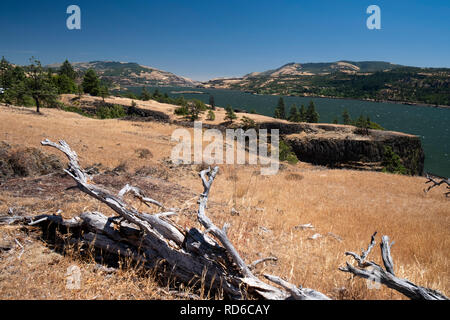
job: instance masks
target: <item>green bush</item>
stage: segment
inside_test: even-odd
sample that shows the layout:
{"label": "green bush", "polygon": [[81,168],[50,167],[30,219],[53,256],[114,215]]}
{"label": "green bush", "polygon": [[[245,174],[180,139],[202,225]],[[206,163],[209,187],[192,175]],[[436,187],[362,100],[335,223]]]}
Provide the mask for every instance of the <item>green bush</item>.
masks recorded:
{"label": "green bush", "polygon": [[110,119],[121,118],[125,116],[126,114],[125,109],[120,105],[116,105],[108,106],[110,105],[105,105],[103,106],[102,106],[98,109],[96,114],[98,118],[103,119]]}
{"label": "green bush", "polygon": [[296,153],[293,153],[291,146],[282,140],[280,140],[279,143],[279,160],[282,161],[286,161],[291,164],[295,164],[299,161],[295,154]]}
{"label": "green bush", "polygon": [[237,119],[237,117],[234,111],[231,106],[228,106],[225,108],[226,112],[225,120],[228,121],[233,122],[233,120]]}
{"label": "green bush", "polygon": [[175,109],[174,112],[177,115],[181,116],[185,116],[189,114],[189,110],[187,106],[182,106],[180,107]]}
{"label": "green bush", "polygon": [[246,130],[253,128],[257,128],[256,122],[252,119],[246,116],[243,116],[241,120],[241,124],[243,129]]}
{"label": "green bush", "polygon": [[398,174],[408,174],[408,170],[403,166],[401,158],[396,154],[390,146],[386,146],[384,150],[384,153],[382,163],[383,168],[382,171],[385,172],[393,173]]}
{"label": "green bush", "polygon": [[209,110],[208,113],[207,120],[214,121],[215,119],[215,113],[211,110]]}
{"label": "green bush", "polygon": [[92,117],[91,115],[80,108],[78,107],[62,105],[60,108],[60,109],[65,111],[68,112],[73,112],[81,115],[87,117]]}
{"label": "green bush", "polygon": [[384,128],[380,125],[377,123],[370,121],[369,122],[368,127],[370,128],[368,129],[381,130],[385,130],[385,128]]}
{"label": "green bush", "polygon": [[291,164],[295,164],[298,163],[299,160],[298,159],[294,153],[290,153],[286,158],[286,161]]}

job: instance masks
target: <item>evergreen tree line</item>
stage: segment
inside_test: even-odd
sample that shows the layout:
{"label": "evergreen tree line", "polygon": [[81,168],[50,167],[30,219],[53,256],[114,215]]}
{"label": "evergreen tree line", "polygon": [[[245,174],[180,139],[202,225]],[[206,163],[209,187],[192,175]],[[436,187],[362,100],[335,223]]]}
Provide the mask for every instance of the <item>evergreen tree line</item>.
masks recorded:
{"label": "evergreen tree line", "polygon": [[319,113],[316,111],[314,102],[310,101],[307,108],[302,104],[299,110],[295,104],[293,104],[290,109],[289,114],[286,113],[284,99],[280,96],[277,107],[275,108],[274,117],[280,119],[284,119],[293,122],[300,122],[317,123],[320,117]]}
{"label": "evergreen tree line", "polygon": [[88,93],[94,96],[102,96],[104,98],[109,94],[107,86],[102,84],[94,69],[88,69],[82,77],[75,71],[67,59],[57,71],[50,68],[47,69],[42,66],[40,61],[32,57],[29,65],[25,66],[12,65],[3,57],[0,62],[0,87],[2,88],[0,92],[0,100],[8,104],[14,104],[28,106],[36,106],[36,111],[40,113],[40,107],[55,107],[59,106],[58,99],[59,94],[77,93],[78,94]]}
{"label": "evergreen tree line", "polygon": [[[358,127],[358,128],[367,129],[384,130],[384,128],[377,123],[374,122],[370,120],[369,116],[364,116],[362,113],[357,119],[353,120],[350,115],[347,109],[345,109],[342,114],[342,121],[344,125],[352,125]],[[333,122],[333,123],[338,124],[339,122],[337,118],[335,118]]]}

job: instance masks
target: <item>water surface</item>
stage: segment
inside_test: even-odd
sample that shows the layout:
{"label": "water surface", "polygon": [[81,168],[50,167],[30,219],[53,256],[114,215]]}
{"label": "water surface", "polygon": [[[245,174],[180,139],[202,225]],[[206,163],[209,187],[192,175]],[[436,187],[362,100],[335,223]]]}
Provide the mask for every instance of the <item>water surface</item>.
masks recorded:
{"label": "water surface", "polygon": [[[371,120],[378,123],[387,130],[397,131],[417,135],[421,138],[422,144],[425,154],[425,170],[446,177],[450,177],[450,108],[439,108],[420,106],[352,100],[321,98],[310,98],[283,96],[288,114],[291,105],[296,104],[298,108],[303,104],[307,106],[309,101],[313,100],[320,115],[320,122],[331,123],[336,117],[342,123],[342,113],[346,108],[353,119],[362,115],[369,116]],[[199,99],[209,104],[209,94],[214,96],[216,105],[223,107],[230,105],[235,108],[251,111],[253,109],[260,114],[272,116],[280,96],[264,95],[256,95],[244,92],[232,90],[206,89],[192,89],[172,87],[159,87],[159,91],[177,99],[181,94],[172,94],[173,91],[199,91],[206,94],[182,94],[186,99]],[[129,88],[136,93],[140,92],[141,88]],[[156,88],[148,88],[152,91]]]}

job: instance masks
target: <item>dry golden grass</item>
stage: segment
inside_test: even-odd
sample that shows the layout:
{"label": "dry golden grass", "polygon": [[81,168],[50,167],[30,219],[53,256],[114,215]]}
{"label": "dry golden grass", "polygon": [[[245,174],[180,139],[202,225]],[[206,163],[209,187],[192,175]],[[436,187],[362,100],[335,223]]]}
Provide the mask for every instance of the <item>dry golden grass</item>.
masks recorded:
{"label": "dry golden grass", "polygon": [[[389,235],[395,242],[392,252],[396,274],[420,285],[440,290],[445,294],[450,294],[449,254],[450,242],[450,203],[437,188],[425,195],[423,191],[425,178],[346,170],[331,170],[300,163],[295,166],[288,165],[275,176],[261,176],[256,166],[222,166],[212,189],[208,214],[218,226],[230,221],[229,237],[248,264],[261,257],[273,255],[278,257],[278,262],[258,267],[258,271],[276,274],[294,283],[318,290],[334,298],[343,299],[400,299],[405,298],[389,288],[368,289],[365,281],[338,270],[346,262],[345,251],[357,251],[366,248],[373,232]],[[0,107],[0,139],[10,143],[36,147],[43,138],[66,140],[79,155],[84,166],[99,162],[111,169],[125,162],[129,176],[137,168],[148,165],[158,166],[168,171],[168,181],[192,191],[183,198],[156,198],[170,205],[186,208],[186,214],[173,218],[180,224],[187,227],[200,227],[195,218],[196,202],[195,194],[201,193],[201,184],[194,167],[182,169],[167,169],[161,160],[169,157],[172,146],[170,136],[176,126],[166,124],[92,119],[56,110],[44,109],[44,116],[38,116],[26,108]],[[13,252],[0,254],[0,297],[6,299],[90,299],[94,297],[108,299],[170,299],[171,295],[165,295],[151,276],[137,275],[136,270],[124,269],[111,277],[92,271],[92,261],[84,261],[70,255],[62,256],[46,248],[42,242],[31,240],[18,228],[1,228],[0,236],[4,238],[17,238],[27,248],[19,261],[17,247]],[[9,206],[22,206],[38,214],[63,208],[64,216],[78,215],[82,210],[98,210],[111,214],[106,207],[73,190],[62,193],[57,199],[22,197],[6,192],[0,195],[0,211],[4,212]],[[83,271],[83,285],[81,290],[75,292],[65,289],[65,274],[67,267],[73,264],[79,265]],[[136,150],[147,148],[154,157],[141,158]],[[295,226],[311,222],[315,230],[298,230]],[[368,257],[380,263],[379,246]],[[315,232],[323,236],[315,240],[308,239]],[[238,211],[240,215],[231,215],[232,207]],[[344,239],[338,242],[329,232]]]}
{"label": "dry golden grass", "polygon": [[[175,126],[153,122],[131,122],[119,120],[99,120],[86,118],[75,113],[65,112],[54,109],[45,109],[43,115],[37,116],[32,109],[0,106],[0,139],[9,143],[27,146],[38,147],[43,139],[48,138],[52,140],[64,139],[76,150],[83,166],[101,162],[104,166],[113,168],[124,162],[128,165],[130,169],[149,164],[155,163],[163,157],[170,156],[170,150],[172,146],[170,142],[170,136]],[[137,151],[143,148],[149,149],[154,156],[142,159]],[[48,149],[45,151],[58,154],[58,152]]]}
{"label": "dry golden grass", "polygon": [[[177,106],[158,102],[154,100],[143,101],[141,100],[134,100],[129,98],[115,97],[104,98],[106,103],[119,104],[127,106],[131,106],[133,100],[139,108],[158,111],[166,113],[172,120],[183,120],[183,116],[178,116],[174,114],[174,110],[179,107]],[[225,122],[226,113],[225,108],[219,107],[214,110],[215,120],[207,120],[207,112],[200,114],[198,121],[202,121],[208,124],[214,124],[216,125]],[[237,113],[235,122],[239,122],[244,115],[258,122],[269,121],[275,121],[289,123],[285,120],[276,119],[263,115],[246,113],[246,114]],[[101,102],[103,98],[83,95],[82,98],[82,102],[87,103],[96,101]],[[69,93],[64,95],[62,95],[62,101],[67,105],[73,104],[71,100],[77,96]]]}
{"label": "dry golden grass", "polygon": [[[336,288],[346,287],[343,298],[371,299],[398,298],[402,297],[388,289],[368,290],[365,281],[358,279],[350,281],[350,276],[337,270],[346,260],[344,251],[359,251],[367,246],[373,231],[388,235],[397,242],[393,247],[393,255],[397,274],[419,284],[449,292],[449,202],[437,191],[427,195],[422,192],[424,179],[379,173],[344,170],[305,170],[301,171],[302,180],[291,180],[292,172],[283,172],[271,177],[254,176],[252,170],[239,170],[237,185],[221,176],[217,179],[210,200],[227,200],[231,207],[235,197],[240,215],[236,217],[220,217],[221,221],[231,220],[230,239],[241,249],[241,253],[250,261],[257,258],[256,253],[261,252],[262,256],[277,255],[279,263],[269,271],[285,277],[290,281],[339,297]],[[311,222],[315,229],[301,231],[293,227]],[[316,240],[307,240],[313,233],[320,233],[323,237]],[[381,263],[378,248],[370,256]],[[342,243],[329,236],[328,231],[343,238]],[[253,179],[248,190],[247,186],[249,179]],[[269,232],[262,231],[260,227],[266,228]]]}

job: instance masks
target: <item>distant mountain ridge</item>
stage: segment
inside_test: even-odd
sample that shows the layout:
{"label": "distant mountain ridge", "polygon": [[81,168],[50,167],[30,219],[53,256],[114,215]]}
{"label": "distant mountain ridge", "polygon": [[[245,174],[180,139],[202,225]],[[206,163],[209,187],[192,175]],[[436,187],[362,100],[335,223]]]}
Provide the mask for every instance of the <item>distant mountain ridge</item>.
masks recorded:
{"label": "distant mountain ridge", "polygon": [[254,77],[269,76],[292,75],[305,75],[326,74],[339,71],[342,72],[359,72],[363,73],[381,71],[389,70],[403,66],[381,61],[364,61],[358,62],[341,60],[343,61],[319,63],[297,63],[293,62],[285,64],[279,68],[262,72],[255,72],[245,75],[244,78]]}
{"label": "distant mountain ridge", "polygon": [[[165,71],[131,62],[101,61],[92,61],[90,62],[77,62],[71,63],[74,69],[78,72],[84,72],[91,68],[95,70],[102,80],[113,86],[118,86],[122,87],[129,86],[169,86],[194,87],[200,83],[188,78],[176,75],[170,72]],[[53,64],[46,66],[49,68],[58,68],[62,65],[59,63]]]}
{"label": "distant mountain ridge", "polygon": [[[200,82],[165,71],[131,62],[102,61],[80,62],[71,63],[77,72],[82,73],[91,68],[95,70],[100,77],[111,89],[122,90],[128,87],[162,86],[189,87],[238,90],[258,94],[290,95],[294,96],[313,97],[348,98],[375,101],[388,101],[406,103],[417,103],[438,106],[450,106],[450,68],[425,68],[405,66],[382,61],[354,61],[343,60],[335,62],[311,63],[302,63],[292,62],[275,69],[247,74],[242,77],[213,79],[206,82]],[[54,64],[46,67],[57,68],[62,64]]]}
{"label": "distant mountain ridge", "polygon": [[381,61],[362,61],[358,62],[342,60],[335,62],[313,63],[300,63],[292,62],[275,69],[259,72],[254,72],[247,74],[242,77],[213,79],[201,85],[206,88],[239,90],[257,94],[267,94],[301,96],[362,99],[372,101],[389,101],[407,103],[416,103],[443,106],[450,106],[450,68],[423,68],[399,65]]}

